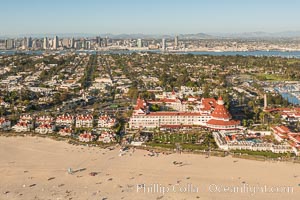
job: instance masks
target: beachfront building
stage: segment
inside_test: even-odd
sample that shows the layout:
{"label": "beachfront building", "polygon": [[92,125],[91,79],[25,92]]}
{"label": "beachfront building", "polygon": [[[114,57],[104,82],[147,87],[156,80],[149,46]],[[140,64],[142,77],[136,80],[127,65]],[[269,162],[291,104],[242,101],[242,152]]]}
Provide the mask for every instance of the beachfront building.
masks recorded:
{"label": "beachfront building", "polygon": [[98,128],[111,128],[115,126],[116,124],[116,119],[110,116],[106,115],[101,115],[100,117],[99,115],[98,122]]}
{"label": "beachfront building", "polygon": [[44,124],[39,125],[35,130],[36,133],[43,134],[49,134],[53,133],[53,132],[55,128],[55,126],[48,123],[44,123]]}
{"label": "beachfront building", "polygon": [[61,129],[60,129],[58,133],[59,135],[64,136],[71,136],[73,132],[74,131],[70,128],[65,127]]}
{"label": "beachfront building", "polygon": [[291,132],[289,128],[283,125],[279,125],[281,126],[275,126],[271,127],[271,129],[275,139],[279,142],[285,142],[289,144],[293,149],[296,155],[298,155],[300,151],[300,133],[297,133]]}
{"label": "beachfront building", "polygon": [[38,116],[36,119],[36,123],[39,124],[49,124],[54,122],[54,118],[50,116]]}
{"label": "beachfront building", "polygon": [[115,142],[113,141],[115,141],[116,134],[112,131],[108,130],[103,130],[99,136],[98,141],[105,143]]}
{"label": "beachfront building", "polygon": [[69,114],[65,114],[57,116],[56,121],[56,125],[59,126],[72,126],[74,124],[75,120],[74,121],[74,116]]}
{"label": "beachfront building", "polygon": [[90,142],[94,140],[96,138],[89,132],[83,132],[83,133],[79,135],[79,138],[78,136],[79,141],[84,142]]}
{"label": "beachfront building", "polygon": [[31,123],[33,119],[31,115],[25,114],[26,115],[21,115],[19,119],[19,121],[26,122],[27,123]]}
{"label": "beachfront building", "polygon": [[213,132],[213,136],[219,148],[226,151],[231,150],[240,150],[261,151],[267,151],[275,153],[293,153],[298,154],[298,151],[287,143],[276,145],[272,143],[263,142],[251,140],[239,139],[236,138],[236,135],[228,135],[223,131],[216,131],[218,132]]}
{"label": "beachfront building", "polygon": [[17,124],[12,127],[12,131],[13,130],[16,132],[29,132],[30,130],[30,124],[27,124],[29,123],[23,121],[19,121]]}
{"label": "beachfront building", "polygon": [[279,125],[281,126],[275,126],[271,127],[272,132],[273,130],[273,135],[275,139],[279,142],[281,142],[288,139],[288,137],[289,139],[288,134],[291,132],[289,128],[283,125]]}
{"label": "beachfront building", "polygon": [[239,128],[240,121],[233,120],[228,110],[224,107],[224,102],[221,97],[217,101],[212,98],[202,98],[198,106],[200,111],[171,111],[165,112],[167,111],[149,112],[149,103],[139,97],[137,100],[137,104],[134,108],[133,114],[129,121],[129,128],[133,129],[152,128],[170,128],[199,127],[203,127],[212,129],[217,130],[233,130]]}
{"label": "beachfront building", "polygon": [[1,129],[5,130],[10,129],[11,125],[11,124],[10,120],[3,118],[5,117],[0,117],[0,129]]}
{"label": "beachfront building", "polygon": [[77,115],[76,120],[76,128],[92,128],[93,126],[93,116],[89,114],[87,115]]}

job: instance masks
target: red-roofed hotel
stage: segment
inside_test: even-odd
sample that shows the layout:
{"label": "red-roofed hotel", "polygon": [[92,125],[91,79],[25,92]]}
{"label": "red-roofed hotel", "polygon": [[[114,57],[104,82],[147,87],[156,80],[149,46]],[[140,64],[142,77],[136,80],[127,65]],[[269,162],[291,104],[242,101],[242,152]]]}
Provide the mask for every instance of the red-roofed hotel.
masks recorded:
{"label": "red-roofed hotel", "polygon": [[217,101],[213,98],[202,98],[200,102],[200,111],[186,112],[179,111],[173,112],[167,112],[163,111],[155,112],[150,112],[149,107],[147,102],[139,97],[136,105],[132,116],[129,122],[129,127],[133,129],[142,128],[153,128],[162,127],[175,128],[188,127],[199,126],[206,127],[211,129],[220,130],[230,130],[237,129],[240,124],[240,121],[232,120],[232,117],[228,110],[224,107],[224,102],[221,96]]}

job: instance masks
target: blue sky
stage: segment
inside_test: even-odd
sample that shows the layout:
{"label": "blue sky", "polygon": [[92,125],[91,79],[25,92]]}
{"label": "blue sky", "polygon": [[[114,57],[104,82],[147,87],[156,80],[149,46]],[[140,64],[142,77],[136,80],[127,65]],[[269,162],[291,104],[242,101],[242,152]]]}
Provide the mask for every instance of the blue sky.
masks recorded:
{"label": "blue sky", "polygon": [[226,33],[249,32],[263,31],[268,32],[293,31],[300,31],[300,0],[0,0],[0,35],[57,33],[111,33],[115,34],[126,33],[163,34],[196,33]]}

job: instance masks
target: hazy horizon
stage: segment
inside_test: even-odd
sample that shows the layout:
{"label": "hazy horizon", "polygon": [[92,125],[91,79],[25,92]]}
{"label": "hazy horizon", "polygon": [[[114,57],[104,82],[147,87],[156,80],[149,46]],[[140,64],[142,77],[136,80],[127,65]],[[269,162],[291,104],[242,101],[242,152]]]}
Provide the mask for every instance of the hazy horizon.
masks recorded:
{"label": "hazy horizon", "polygon": [[203,1],[189,0],[184,1],[176,0],[172,0],[158,1],[160,0],[146,1],[128,0],[124,1],[118,0],[103,1],[89,0],[82,2],[67,0],[61,2],[57,0],[30,0],[26,1],[10,0],[4,0],[1,4],[2,10],[0,14],[1,19],[8,19],[0,21],[0,36],[27,34],[60,34],[73,33],[96,34],[138,34],[138,33],[155,35],[170,34],[193,34],[197,33],[216,34],[220,33],[229,34],[252,32],[266,32],[271,33],[291,31],[300,31],[300,25],[298,21],[300,14],[297,9],[300,7],[300,2],[291,0],[283,1],[277,0],[272,1],[266,0],[262,1],[256,0],[249,2],[243,2],[236,0],[229,0],[221,2],[216,0],[201,0]]}

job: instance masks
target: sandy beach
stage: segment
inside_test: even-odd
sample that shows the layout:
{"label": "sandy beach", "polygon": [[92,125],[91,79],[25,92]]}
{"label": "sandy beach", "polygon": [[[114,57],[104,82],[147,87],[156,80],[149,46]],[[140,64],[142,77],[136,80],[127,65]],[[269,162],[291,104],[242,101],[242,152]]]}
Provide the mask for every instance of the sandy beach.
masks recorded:
{"label": "sandy beach", "polygon": [[[120,156],[119,147],[113,150],[91,147],[70,145],[63,141],[56,141],[49,139],[34,137],[0,137],[0,200],[12,199],[29,200],[37,199],[48,200],[83,199],[94,200],[111,199],[115,200],[120,199],[211,199],[287,199],[291,200],[300,198],[300,165],[291,163],[267,162],[245,160],[228,157],[223,158],[215,157],[207,157],[201,155],[185,154],[173,154],[167,155],[161,154],[152,156],[148,151],[131,149]],[[73,174],[68,174],[68,168],[72,168]],[[253,191],[256,186],[260,188]],[[90,172],[94,172],[93,177]]]}

